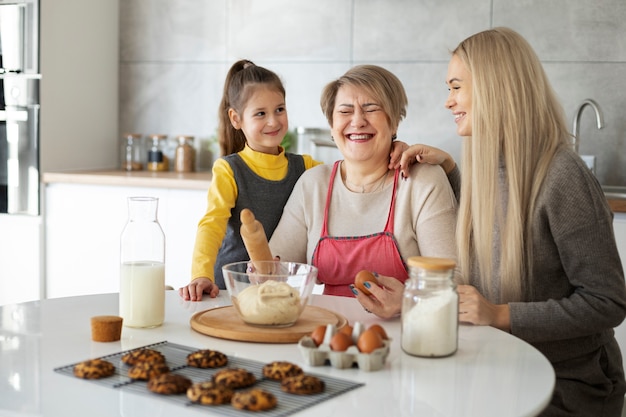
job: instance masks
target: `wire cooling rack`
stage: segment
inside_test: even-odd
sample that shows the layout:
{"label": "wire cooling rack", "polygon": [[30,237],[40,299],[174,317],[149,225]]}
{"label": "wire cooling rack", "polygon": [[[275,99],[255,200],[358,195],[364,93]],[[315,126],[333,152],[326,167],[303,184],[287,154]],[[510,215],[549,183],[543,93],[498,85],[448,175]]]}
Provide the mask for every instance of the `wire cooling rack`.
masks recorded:
{"label": "wire cooling rack", "polygon": [[[321,375],[315,375],[325,382],[325,390],[321,393],[309,395],[296,395],[283,392],[280,388],[280,382],[268,379],[263,376],[262,369],[265,363],[248,359],[228,356],[228,368],[243,368],[254,374],[257,380],[254,387],[264,389],[274,394],[277,399],[277,407],[263,412],[263,417],[281,417],[288,416],[359,387],[365,384]],[[129,350],[99,357],[112,363],[115,367],[115,373],[108,378],[84,380],[84,381],[142,395],[150,396],[157,399],[178,404],[184,407],[193,407],[201,411],[206,411],[208,407],[213,412],[226,416],[239,417],[259,413],[239,410],[229,405],[210,406],[197,404],[190,401],[185,394],[173,395],[159,395],[147,390],[147,381],[133,380],[127,376],[128,365],[124,364],[121,359]],[[189,367],[186,362],[187,355],[200,349],[164,341],[134,349],[148,348],[159,351],[164,355],[171,372],[185,376],[195,383],[210,380],[213,374],[223,368],[207,369]],[[76,363],[53,369],[54,371],[74,378],[73,369]]]}

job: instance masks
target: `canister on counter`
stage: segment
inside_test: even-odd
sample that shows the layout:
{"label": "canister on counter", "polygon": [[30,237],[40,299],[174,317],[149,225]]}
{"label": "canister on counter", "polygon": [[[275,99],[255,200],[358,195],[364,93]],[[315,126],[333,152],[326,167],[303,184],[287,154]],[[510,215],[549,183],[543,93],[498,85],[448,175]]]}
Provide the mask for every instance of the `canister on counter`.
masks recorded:
{"label": "canister on counter", "polygon": [[127,171],[137,171],[143,169],[142,148],[142,142],[141,144],[142,135],[137,133],[128,133],[124,135],[123,134],[121,150],[121,169]]}
{"label": "canister on counter", "polygon": [[458,344],[458,295],[454,278],[455,261],[450,259],[417,256],[408,258],[407,262],[410,276],[405,287],[402,306],[402,325],[401,344],[403,351],[411,355],[423,357],[443,357],[452,355],[456,352]]}
{"label": "canister on counter", "polygon": [[169,167],[168,158],[164,155],[163,151],[163,147],[168,135],[163,134],[153,134],[148,136],[151,143],[150,147],[147,153],[147,169],[151,171],[168,171]]}
{"label": "canister on counter", "polygon": [[195,162],[196,154],[193,145],[194,137],[187,135],[179,135],[177,138],[178,144],[175,151],[175,162],[174,167],[176,172],[184,173],[185,172],[191,172],[195,171]]}

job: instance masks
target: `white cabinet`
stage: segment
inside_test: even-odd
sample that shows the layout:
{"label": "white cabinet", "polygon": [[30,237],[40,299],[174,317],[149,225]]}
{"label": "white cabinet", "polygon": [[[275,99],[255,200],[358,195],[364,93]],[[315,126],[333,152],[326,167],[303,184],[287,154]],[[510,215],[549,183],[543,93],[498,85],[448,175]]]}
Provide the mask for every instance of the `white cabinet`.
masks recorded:
{"label": "white cabinet", "polygon": [[35,216],[0,214],[0,234],[4,238],[0,240],[0,305],[31,301],[40,299],[42,275],[40,270],[42,224],[41,217]]}
{"label": "white cabinet", "polygon": [[620,256],[622,261],[622,265],[626,270],[626,213],[615,213],[614,218],[614,231],[617,245]]}
{"label": "white cabinet", "polygon": [[[622,267],[626,269],[626,213],[615,213],[614,220],[614,231],[617,245],[622,263]],[[626,320],[622,324],[615,329],[615,336],[620,346],[624,363],[626,363]]]}
{"label": "white cabinet", "polygon": [[120,235],[127,220],[127,196],[153,196],[159,198],[158,219],[166,237],[166,284],[177,289],[190,281],[192,254],[198,222],[206,210],[206,191],[156,188],[108,186],[62,183],[51,183],[46,185],[45,232],[46,251],[45,260],[46,298],[52,298],[88,294],[119,292],[119,263]]}

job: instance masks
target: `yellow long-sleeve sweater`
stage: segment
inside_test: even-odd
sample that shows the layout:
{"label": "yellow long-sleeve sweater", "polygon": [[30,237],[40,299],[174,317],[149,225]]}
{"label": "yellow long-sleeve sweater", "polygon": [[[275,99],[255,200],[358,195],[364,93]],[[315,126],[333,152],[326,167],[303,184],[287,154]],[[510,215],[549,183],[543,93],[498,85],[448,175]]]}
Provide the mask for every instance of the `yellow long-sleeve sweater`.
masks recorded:
{"label": "yellow long-sleeve sweater", "polygon": [[[238,197],[238,190],[231,167],[226,160],[220,158],[213,164],[211,184],[208,191],[207,202],[207,211],[199,222],[192,260],[192,280],[201,277],[209,278],[214,281],[214,267],[219,249],[226,234],[227,224]],[[247,146],[238,154],[253,172],[265,179],[275,181],[281,180],[287,175],[288,167],[288,161],[283,150],[277,155],[268,154],[255,151]],[[305,169],[321,164],[309,155],[303,155]]]}

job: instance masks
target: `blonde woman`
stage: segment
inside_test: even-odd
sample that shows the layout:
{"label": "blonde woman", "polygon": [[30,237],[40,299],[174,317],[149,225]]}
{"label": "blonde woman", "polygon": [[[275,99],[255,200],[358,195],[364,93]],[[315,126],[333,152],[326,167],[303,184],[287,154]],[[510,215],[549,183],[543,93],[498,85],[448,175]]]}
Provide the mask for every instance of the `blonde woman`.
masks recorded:
{"label": "blonde woman", "polygon": [[463,322],[497,327],[527,341],[541,351],[552,362],[557,378],[552,401],[542,416],[621,416],[625,390],[622,357],[612,329],[621,323],[626,313],[626,286],[612,227],[612,214],[596,179],[573,150],[562,110],[536,54],[520,35],[508,28],[494,28],[469,37],[453,51],[446,79],[450,92],[445,105],[453,114],[458,133],[464,140],[463,159],[460,172],[450,155],[436,148],[416,144],[403,154],[402,168],[416,162],[442,165],[459,199],[457,235],[458,258],[464,283],[458,287],[460,295],[459,319]]}

